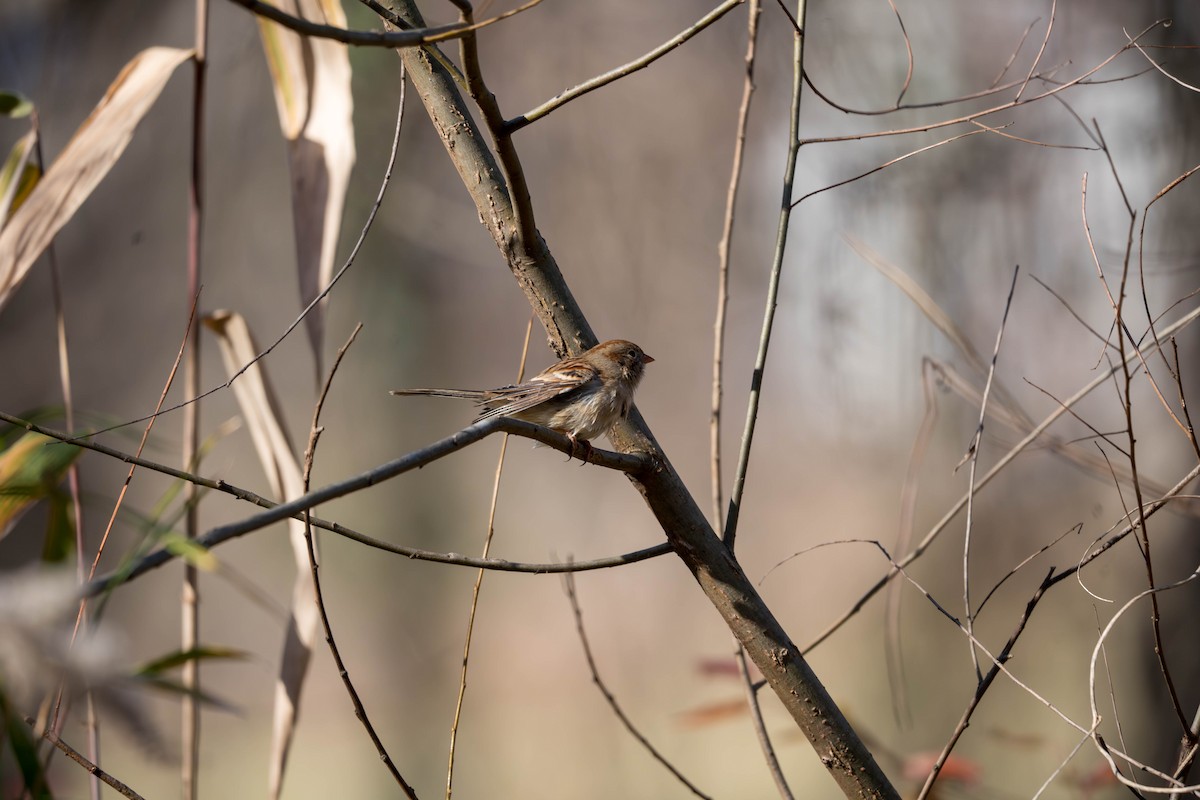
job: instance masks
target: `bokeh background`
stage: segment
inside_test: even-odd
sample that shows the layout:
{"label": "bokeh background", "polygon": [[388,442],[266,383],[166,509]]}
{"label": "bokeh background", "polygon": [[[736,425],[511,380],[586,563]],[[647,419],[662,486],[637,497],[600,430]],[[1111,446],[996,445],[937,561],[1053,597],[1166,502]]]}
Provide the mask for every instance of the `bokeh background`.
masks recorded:
{"label": "bokeh background", "polygon": [[[738,544],[740,560],[796,642],[807,642],[850,605],[887,567],[872,546],[844,543],[778,563],[815,544],[865,538],[895,543],[905,470],[924,410],[921,358],[941,358],[983,384],[918,308],[849,247],[859,239],[921,284],[981,353],[991,353],[1015,264],[1022,265],[996,375],[1038,421],[1062,399],[1095,377],[1103,346],[1033,275],[1103,334],[1112,316],[1081,227],[1080,178],[1088,173],[1088,212],[1098,255],[1110,279],[1120,271],[1130,220],[1103,152],[1045,147],[986,134],[963,139],[802,203],[794,214]],[[702,508],[709,508],[709,411],[717,255],[743,72],[746,12],[741,8],[650,68],[570,104],[517,134],[540,228],[597,334],[635,340],[655,357],[637,404]],[[389,397],[395,386],[493,386],[515,377],[529,310],[411,91],[394,179],[364,252],[330,297],[327,355],[364,322],[325,407],[314,485],[356,474],[450,433],[471,419],[456,401]],[[458,748],[455,797],[652,798],[688,795],[621,727],[591,683],[559,577],[490,573],[484,582]],[[186,205],[191,83],[186,67],[173,78],[122,159],[59,237],[76,406],[98,426],[151,411],[186,327]],[[671,556],[577,578],[585,622],[604,680],[646,735],[694,782],[717,798],[774,796],[746,714],[703,714],[742,695],[740,684],[703,667],[731,659],[732,637],[680,563]],[[423,797],[440,794],[474,571],[392,557],[323,533],[326,598],[348,667],[394,760]],[[241,312],[261,342],[273,340],[298,313],[286,159],[256,24],[241,7],[215,0],[211,19],[202,309]],[[220,547],[217,557],[276,601],[262,604],[219,575],[203,575],[202,640],[249,651],[249,660],[203,666],[204,686],[239,710],[204,712],[201,795],[257,798],[265,793],[271,705],[294,566],[282,525]],[[125,62],[148,45],[191,46],[194,8],[187,3],[0,0],[0,83],[36,101],[49,154],[61,149]],[[902,620],[913,726],[897,726],[885,666],[883,603],[878,598],[811,656],[813,667],[903,789],[905,758],[942,747],[975,687],[964,638],[915,591],[905,591]],[[1049,565],[1068,566],[1124,513],[1112,481],[1034,447],[977,497],[971,580],[984,592],[1029,554],[1076,524],[1083,528],[1011,578],[977,624],[980,637],[999,649]],[[1125,52],[1086,86],[985,120],[1027,140],[1091,147],[1079,120],[1098,123],[1137,216],[1157,191],[1200,160],[1200,96],[1151,70],[1141,53]],[[547,3],[480,34],[484,73],[508,117],[649,50],[709,11],[708,2]],[[778,217],[791,75],[791,29],[776,4],[766,2],[731,269],[724,443],[727,486],[736,459]],[[664,537],[626,479],[514,440],[508,450],[492,555],[520,560],[586,559],[648,547]],[[916,60],[907,102],[927,103],[987,89],[1037,19],[1005,80],[1026,75],[1044,35],[1051,3],[900,3]],[[499,441],[491,440],[425,469],[320,508],[320,515],[399,544],[471,554],[481,549]],[[897,21],[885,2],[810,3],[805,66],[821,92],[852,109],[894,106],[907,64]],[[980,768],[973,785],[945,784],[946,796],[1032,796],[1080,736],[1012,682],[999,680],[957,751]],[[326,650],[316,651],[284,793],[287,798],[397,795],[354,715]],[[1018,646],[1011,667],[1064,713],[1088,725],[1087,664],[1098,630],[1114,609],[1074,583],[1053,589]],[[1200,13],[1193,2],[1060,2],[1042,62],[1061,82],[1094,67],[1157,18],[1175,20],[1150,43],[1200,44]],[[13,414],[61,404],[49,271],[38,266],[0,317],[0,408]],[[1151,653],[1147,609],[1139,605],[1110,641],[1113,692],[1130,752],[1169,766],[1178,734]],[[395,54],[352,50],[358,159],[348,199],[341,254],[355,238],[380,181],[401,86]],[[1150,212],[1144,249],[1146,303],[1155,316],[1197,288],[1198,185],[1185,182]],[[172,564],[117,592],[104,618],[132,666],[178,647],[180,567]],[[932,445],[920,472],[915,531],[920,537],[966,489],[966,469],[954,470],[973,436],[979,408],[942,389]],[[103,766],[149,798],[178,795],[178,706],[171,696],[147,695],[167,756],[156,760],[116,725],[104,728]],[[970,127],[802,148],[796,198]],[[1133,396],[1142,474],[1170,486],[1195,463],[1191,448],[1141,379]],[[805,89],[801,135],[819,138],[922,125],[1012,98],[862,117],[832,108]],[[265,361],[297,447],[306,439],[315,393],[310,346],[299,330]],[[1185,710],[1200,702],[1193,588],[1163,596],[1164,635]],[[837,789],[773,698],[764,693],[765,715],[798,797],[832,797]],[[911,574],[954,613],[961,613],[963,517],[956,519]],[[1188,575],[1197,557],[1193,511],[1182,503],[1150,525],[1162,583]],[[265,494],[268,487],[245,428],[217,440],[201,471]],[[1088,590],[1121,603],[1146,585],[1138,551],[1128,541],[1083,573]],[[89,453],[81,461],[89,544],[95,547],[125,469]],[[163,477],[139,472],[105,563],[111,566],[142,537],[139,519],[171,486]],[[35,562],[45,517],[33,512],[0,545],[3,568]],[[1124,421],[1116,385],[1096,391],[1078,411],[1098,431],[1118,432]],[[1087,746],[1045,796],[1076,798],[1100,758]],[[179,462],[179,414],[158,421],[148,457]],[[250,512],[227,496],[208,497],[200,509],[205,530]],[[239,413],[229,391],[205,400],[200,416],[208,434]],[[990,465],[1020,437],[992,422],[983,441],[980,465]],[[1149,50],[1195,86],[1200,58],[1189,50]],[[85,773],[63,762],[54,770],[62,796],[83,796]],[[226,380],[214,341],[202,348],[204,386]],[[1185,385],[1195,387],[1196,336],[1179,337]],[[536,328],[528,359],[536,371],[554,360]],[[1086,426],[1065,418],[1053,430],[1064,439],[1091,435]],[[0,143],[7,150],[25,123],[1,120]],[[1135,294],[1128,323],[1140,335],[1147,315]],[[423,4],[431,21],[452,20],[450,4]],[[132,451],[139,426],[104,439]],[[371,13],[348,2],[352,27],[371,26]]]}

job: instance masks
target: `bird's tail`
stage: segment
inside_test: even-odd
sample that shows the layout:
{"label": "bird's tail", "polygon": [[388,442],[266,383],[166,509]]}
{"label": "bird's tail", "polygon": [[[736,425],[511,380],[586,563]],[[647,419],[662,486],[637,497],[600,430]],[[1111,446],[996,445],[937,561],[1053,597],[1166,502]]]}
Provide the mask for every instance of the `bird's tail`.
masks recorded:
{"label": "bird's tail", "polygon": [[417,395],[449,397],[467,399],[480,402],[486,399],[486,392],[479,390],[445,389],[435,388],[423,388],[421,389],[401,389],[391,390],[390,394],[397,396],[413,396]]}

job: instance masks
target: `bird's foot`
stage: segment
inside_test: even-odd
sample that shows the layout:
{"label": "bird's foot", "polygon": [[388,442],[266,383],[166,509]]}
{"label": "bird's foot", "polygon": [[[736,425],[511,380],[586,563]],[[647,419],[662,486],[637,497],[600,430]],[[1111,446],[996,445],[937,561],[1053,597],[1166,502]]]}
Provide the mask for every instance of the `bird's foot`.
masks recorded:
{"label": "bird's foot", "polygon": [[588,461],[592,454],[593,448],[589,440],[577,438],[575,434],[567,434],[571,444],[571,451],[568,457],[568,461],[578,456],[581,462],[581,466]]}

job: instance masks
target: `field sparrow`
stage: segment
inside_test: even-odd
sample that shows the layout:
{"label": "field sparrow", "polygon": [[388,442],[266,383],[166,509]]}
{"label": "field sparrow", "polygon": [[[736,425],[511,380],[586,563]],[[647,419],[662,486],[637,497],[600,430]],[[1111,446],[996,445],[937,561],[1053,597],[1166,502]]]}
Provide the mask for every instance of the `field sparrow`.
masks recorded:
{"label": "field sparrow", "polygon": [[505,416],[541,425],[566,434],[574,445],[581,442],[585,453],[591,448],[588,440],[606,432],[617,420],[625,417],[632,405],[634,392],[643,375],[645,366],[655,360],[635,344],[622,340],[608,340],[577,356],[560,361],[524,383],[485,390],[429,389],[393,389],[392,395],[431,395],[472,399],[480,409],[474,423]]}

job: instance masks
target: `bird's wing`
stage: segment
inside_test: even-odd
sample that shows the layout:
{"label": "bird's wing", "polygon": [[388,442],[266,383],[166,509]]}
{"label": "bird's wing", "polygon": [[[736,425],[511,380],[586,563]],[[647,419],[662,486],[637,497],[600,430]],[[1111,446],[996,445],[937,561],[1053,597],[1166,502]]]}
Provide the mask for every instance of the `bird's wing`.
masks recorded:
{"label": "bird's wing", "polygon": [[583,386],[596,376],[595,370],[585,365],[558,365],[523,383],[494,389],[488,392],[489,397],[481,402],[487,406],[476,418],[475,423],[496,417],[513,415],[526,410]]}

